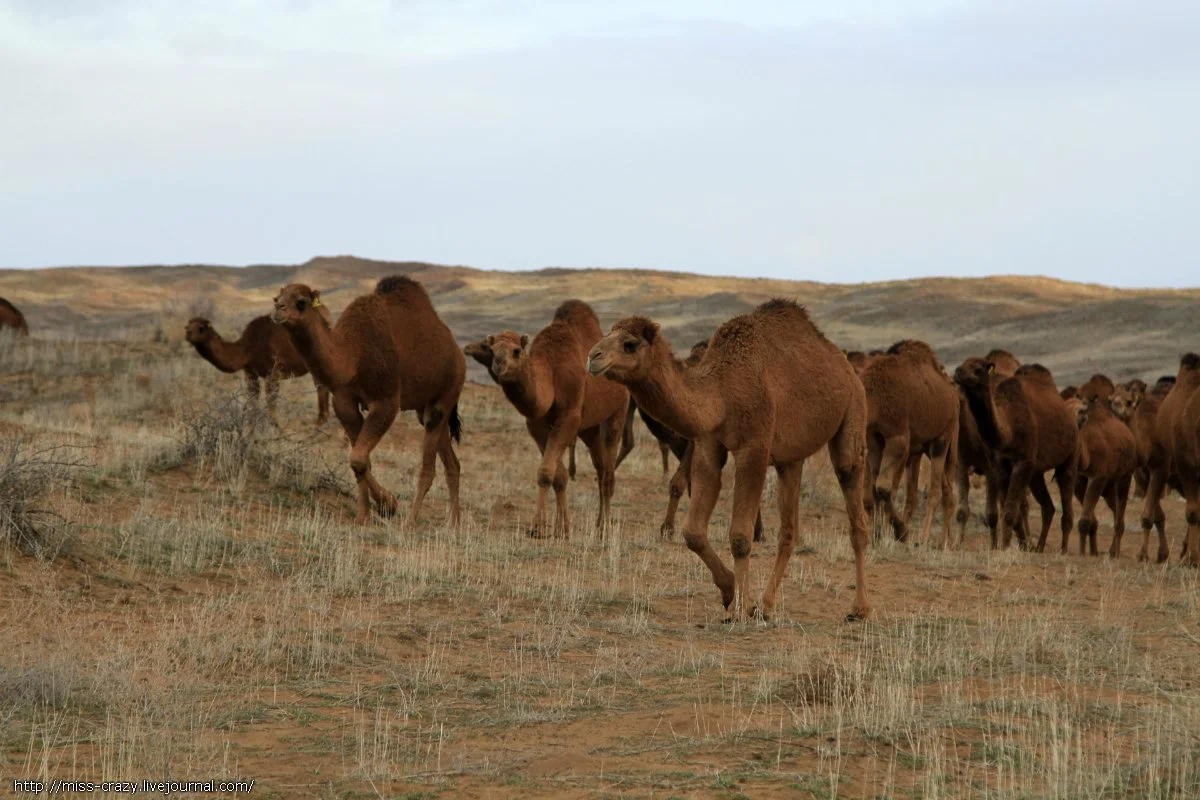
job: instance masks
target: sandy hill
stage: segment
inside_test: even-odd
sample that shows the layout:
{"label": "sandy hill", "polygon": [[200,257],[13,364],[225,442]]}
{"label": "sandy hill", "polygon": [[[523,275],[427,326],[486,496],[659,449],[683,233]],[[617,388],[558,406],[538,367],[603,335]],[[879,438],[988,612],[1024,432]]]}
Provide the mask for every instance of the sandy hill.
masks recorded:
{"label": "sandy hill", "polygon": [[548,321],[554,308],[563,300],[575,296],[592,303],[605,326],[628,314],[643,314],[660,321],[679,350],[707,337],[719,323],[775,295],[802,301],[826,334],[846,349],[881,347],[903,337],[928,340],[948,365],[993,347],[1006,347],[1026,361],[1040,361],[1053,370],[1060,384],[1080,381],[1099,369],[1119,378],[1174,373],[1180,352],[1200,347],[1199,290],[1126,290],[1040,278],[932,279],[856,284],[713,277],[639,270],[547,269],[534,272],[505,272],[411,262],[388,262],[349,257],[319,257],[302,264],[237,267],[194,265],[111,268],[80,267],[31,270],[0,270],[0,293],[23,310],[35,336],[101,338],[181,337],[183,321],[196,312],[208,315],[231,336],[248,318],[270,311],[271,299],[281,284],[300,281],[319,288],[335,313],[357,294],[368,292],[378,277],[400,271],[423,281],[443,317],[463,342],[507,328],[533,333]]}

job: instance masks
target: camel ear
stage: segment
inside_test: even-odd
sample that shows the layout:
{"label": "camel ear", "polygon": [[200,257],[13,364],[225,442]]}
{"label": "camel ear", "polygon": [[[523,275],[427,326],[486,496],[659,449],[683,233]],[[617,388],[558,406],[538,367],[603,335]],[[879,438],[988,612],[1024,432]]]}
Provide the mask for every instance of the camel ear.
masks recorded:
{"label": "camel ear", "polygon": [[989,361],[987,364],[987,370],[988,374],[993,374],[995,371],[995,364]]}
{"label": "camel ear", "polygon": [[490,348],[493,346],[495,339],[495,335],[487,335],[484,340],[484,344]]}
{"label": "camel ear", "polygon": [[529,336],[524,334],[520,337],[520,343],[522,348],[527,347],[529,340]]}
{"label": "camel ear", "polygon": [[644,327],[642,331],[642,338],[648,343],[653,343],[660,328],[658,324],[649,321]]}
{"label": "camel ear", "polygon": [[320,292],[314,289],[312,292],[312,307],[317,308],[321,306],[322,302],[320,298]]}

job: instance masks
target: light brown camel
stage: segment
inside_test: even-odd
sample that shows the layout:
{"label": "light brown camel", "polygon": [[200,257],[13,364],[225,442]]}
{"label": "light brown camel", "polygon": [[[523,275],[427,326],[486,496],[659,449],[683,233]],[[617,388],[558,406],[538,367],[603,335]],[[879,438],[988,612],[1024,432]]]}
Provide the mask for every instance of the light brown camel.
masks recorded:
{"label": "light brown camel", "polygon": [[[678,362],[658,325],[641,316],[624,319],[590,351],[588,370],[628,386],[639,406],[672,429],[693,441],[692,499],[684,525],[684,540],[708,567],[732,619],[743,618],[748,610],[751,534],[769,466],[774,465],[778,475],[779,539],[774,568],[762,599],[760,613],[766,618],[771,612],[797,537],[802,464],[826,443],[845,501],[856,568],[856,595],[850,618],[857,619],[869,614],[865,572],[867,521],[862,496],[866,465],[866,400],[861,383],[840,350],[820,333],[803,308],[790,301],[776,299],[725,323],[712,336],[706,356],[692,369]],[[735,566],[732,573],[708,542],[708,525],[721,488],[721,460],[729,452],[735,463],[734,495],[729,538]]]}
{"label": "light brown camel", "polygon": [[465,360],[450,330],[438,316],[423,286],[407,276],[395,275],[379,280],[373,293],[352,300],[332,328],[322,313],[320,293],[303,284],[286,285],[275,299],[274,321],[285,329],[316,379],[332,391],[334,410],[351,443],[350,465],[357,481],[357,524],[366,523],[372,500],[382,516],[391,516],[396,510],[396,498],[379,485],[372,473],[370,456],[401,410],[415,410],[424,430],[420,474],[410,510],[409,524],[415,524],[435,473],[435,459],[442,458],[451,505],[451,525],[458,526],[460,517],[459,491],[460,465],[452,445],[462,434],[458,403],[465,379]]}
{"label": "light brown camel", "polygon": [[10,302],[4,298],[0,298],[0,330],[9,329],[20,335],[28,335],[29,331],[27,321],[21,312]]}
{"label": "light brown camel", "polygon": [[[264,315],[253,319],[247,324],[239,338],[234,341],[224,340],[207,319],[194,316],[186,325],[185,338],[202,357],[222,372],[229,373],[244,372],[247,393],[251,403],[256,404],[262,389],[261,381],[265,381],[267,411],[273,418],[280,380],[303,376],[309,373],[308,367],[285,330],[274,324],[269,316]],[[323,425],[329,415],[329,391],[314,378],[318,405],[317,426]],[[328,324],[332,324],[332,317],[323,305],[319,310]]]}
{"label": "light brown camel", "polygon": [[[1186,404],[1177,417],[1174,427],[1174,453],[1176,470],[1186,502],[1187,533],[1181,557],[1186,565],[1200,568],[1200,390],[1193,389]],[[1183,359],[1190,362],[1189,373],[1194,373],[1200,369],[1200,356],[1191,353]],[[1188,382],[1197,382],[1195,374],[1189,374]]]}
{"label": "light brown camel", "polygon": [[[669,501],[665,518],[660,528],[660,535],[665,538],[674,538],[674,522],[680,500],[685,493],[691,493],[691,467],[694,448],[690,440],[673,431],[646,413],[644,409],[638,409],[647,427],[659,442],[669,447],[679,460],[679,464],[669,483]],[[688,356],[682,363],[685,368],[695,367],[700,361],[708,348],[708,339],[695,343]],[[762,522],[761,505],[755,520],[753,542],[761,542],[764,538],[764,527]],[[725,461],[721,460],[721,469],[725,467]]]}
{"label": "light brown camel", "polygon": [[[1078,387],[1070,386],[1060,392],[1064,400],[1081,399],[1085,405],[1094,398],[1102,402],[1111,412],[1111,399],[1116,387],[1112,380],[1100,373],[1095,373],[1084,383]],[[1077,476],[1075,491],[1075,497],[1082,504],[1087,494],[1088,478],[1081,470]]]}
{"label": "light brown camel", "polygon": [[[1113,412],[1130,427],[1138,444],[1138,466],[1134,473],[1133,498],[1144,498],[1149,480],[1147,461],[1151,446],[1150,441],[1153,425],[1153,418],[1156,414],[1158,406],[1174,384],[1175,375],[1160,377],[1154,386],[1148,388],[1145,382],[1139,379],[1133,379],[1116,387],[1112,399]],[[1142,409],[1141,404],[1148,399],[1149,403]]]}
{"label": "light brown camel", "polygon": [[1148,442],[1139,441],[1139,449],[1146,445],[1142,453],[1149,472],[1149,479],[1142,512],[1143,544],[1138,560],[1147,560],[1149,533],[1152,526],[1158,529],[1159,541],[1157,560],[1161,563],[1169,558],[1169,548],[1166,540],[1165,515],[1161,506],[1161,498],[1170,482],[1174,480],[1187,498],[1186,477],[1179,470],[1179,458],[1188,456],[1186,452],[1176,454],[1177,430],[1186,423],[1180,421],[1185,408],[1200,386],[1200,355],[1188,352],[1181,360],[1175,382],[1154,410],[1149,395],[1141,402],[1135,415],[1135,426],[1139,417],[1148,417],[1153,410],[1153,420],[1149,427]]}
{"label": "light brown camel", "polygon": [[956,370],[955,380],[964,391],[984,443],[992,450],[1000,479],[999,492],[1004,497],[1000,545],[1007,548],[1015,526],[1023,547],[1027,545],[1026,534],[1017,523],[1026,489],[1030,490],[1041,507],[1042,528],[1036,547],[1039,552],[1043,550],[1055,510],[1043,474],[1051,469],[1061,492],[1063,547],[1065,551],[1074,520],[1072,496],[1077,470],[1078,429],[1073,415],[1060,395],[1049,370],[1038,364],[1022,365],[1011,378],[996,380],[994,364],[986,359],[969,359]]}
{"label": "light brown camel", "polygon": [[[530,535],[541,538],[553,534],[569,538],[570,520],[567,492],[567,474],[562,462],[564,451],[576,435],[584,441],[596,470],[599,497],[597,527],[602,532],[609,523],[618,451],[628,416],[629,393],[623,388],[587,375],[585,364],[588,347],[566,313],[556,312],[554,319],[532,339],[508,330],[484,339],[493,352],[492,375],[514,407],[526,418],[526,425],[542,456],[537,473],[538,498]],[[554,488],[557,515],[551,532],[546,523],[549,489]],[[569,301],[578,318],[579,301]]]}
{"label": "light brown camel", "polygon": [[1068,401],[1068,406],[1075,415],[1079,432],[1078,475],[1086,481],[1078,525],[1080,537],[1080,555],[1085,554],[1089,545],[1092,556],[1098,554],[1097,539],[1098,524],[1095,513],[1096,504],[1102,496],[1113,515],[1114,534],[1109,551],[1110,557],[1119,557],[1121,541],[1125,530],[1125,513],[1133,472],[1137,465],[1137,448],[1131,431],[1110,409],[1108,400],[1095,393],[1096,387],[1085,384],[1082,392]]}
{"label": "light brown camel", "polygon": [[[959,526],[958,541],[963,542],[970,515],[969,495],[970,491],[970,474],[974,472],[983,476],[985,480],[985,521],[990,533],[991,546],[994,550],[998,546],[999,506],[999,487],[1001,480],[999,465],[994,459],[993,452],[982,439],[976,421],[969,407],[963,389],[959,387],[960,402],[958,452],[956,475],[958,505],[956,512],[956,520]],[[996,380],[1012,377],[1020,366],[1019,361],[1007,350],[993,349],[988,355],[994,367]],[[1026,525],[1028,502],[1023,494],[1021,500],[1021,525]]]}
{"label": "light brown camel", "polygon": [[953,507],[947,470],[955,467],[959,421],[959,395],[929,346],[919,340],[904,340],[894,344],[865,368],[861,376],[867,399],[867,447],[875,500],[890,520],[896,539],[903,541],[907,538],[907,519],[901,519],[894,507],[894,499],[904,470],[908,465],[910,478],[908,505],[915,510],[921,454],[927,455],[931,462],[929,502],[921,539],[927,540],[934,516],[934,494],[939,494],[944,513],[943,544],[953,539],[950,529]]}

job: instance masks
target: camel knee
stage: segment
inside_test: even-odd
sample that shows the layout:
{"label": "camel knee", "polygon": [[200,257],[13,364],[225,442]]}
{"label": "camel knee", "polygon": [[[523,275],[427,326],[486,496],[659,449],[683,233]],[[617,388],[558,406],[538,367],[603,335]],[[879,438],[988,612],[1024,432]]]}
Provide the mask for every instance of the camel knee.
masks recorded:
{"label": "camel knee", "polygon": [[1086,537],[1093,535],[1098,531],[1098,521],[1094,519],[1080,519],[1078,525],[1078,531],[1081,536]]}
{"label": "camel knee", "polygon": [[446,414],[441,408],[435,407],[425,408],[423,424],[426,431],[431,432],[435,431],[442,425],[446,418]]}
{"label": "camel knee", "polygon": [[552,472],[550,468],[544,466],[540,466],[537,472],[536,481],[538,486],[544,488],[549,488],[555,484],[556,473]]}
{"label": "camel knee", "polygon": [[873,490],[873,495],[876,503],[885,504],[890,503],[891,497],[891,492],[889,487],[881,483],[877,483]]}
{"label": "camel knee", "polygon": [[352,458],[350,462],[350,466],[357,480],[363,479],[370,470],[370,463],[368,459],[362,459]]}
{"label": "camel knee", "polygon": [[845,491],[853,487],[858,475],[858,470],[853,467],[836,467],[834,471],[837,480],[841,489]]}
{"label": "camel knee", "polygon": [[1200,509],[1194,508],[1189,508],[1186,513],[1186,521],[1189,526],[1200,526]]}
{"label": "camel knee", "polygon": [[708,545],[707,537],[702,534],[692,531],[685,531],[683,535],[685,544],[690,551],[698,554],[705,550]]}
{"label": "camel knee", "polygon": [[[556,472],[551,484],[555,492],[561,492],[565,490],[569,481],[569,476],[565,474],[565,470]],[[539,485],[544,485],[541,481],[539,477]]]}
{"label": "camel knee", "polygon": [[958,507],[955,513],[955,520],[957,524],[964,525],[969,521],[969,509],[965,507]]}
{"label": "camel knee", "polygon": [[744,534],[735,534],[731,536],[730,543],[732,555],[736,559],[748,558],[751,552],[752,546],[750,538]]}

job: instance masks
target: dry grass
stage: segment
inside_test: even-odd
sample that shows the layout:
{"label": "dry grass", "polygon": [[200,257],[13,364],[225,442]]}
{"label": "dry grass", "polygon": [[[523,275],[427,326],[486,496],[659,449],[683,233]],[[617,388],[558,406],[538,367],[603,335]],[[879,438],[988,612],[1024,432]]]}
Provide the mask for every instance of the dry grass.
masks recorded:
{"label": "dry grass", "polygon": [[[33,503],[71,526],[87,559],[73,564],[7,545],[0,552],[0,772],[33,779],[257,778],[254,796],[343,798],[460,796],[1182,798],[1200,794],[1200,584],[1194,571],[1103,559],[986,551],[983,530],[973,526],[965,552],[915,550],[886,540],[871,548],[868,574],[877,615],[859,626],[840,622],[852,599],[852,564],[835,481],[823,455],[806,469],[802,536],[811,553],[795,557],[774,623],[723,626],[716,592],[698,558],[656,534],[667,495],[657,448],[639,427],[639,446],[619,471],[615,530],[602,540],[589,525],[595,510],[592,472],[583,468],[570,493],[578,530],[570,542],[528,540],[521,534],[532,511],[534,451],[519,419],[492,387],[469,386],[463,402],[464,525],[447,528],[444,484],[436,482],[423,524],[409,529],[398,520],[355,527],[340,430],[311,430],[312,387],[305,379],[285,383],[278,429],[245,409],[238,385],[178,345],[32,341],[7,343],[0,354],[8,395],[0,411],[1,440],[91,448],[87,467],[54,474]],[[405,501],[411,494],[420,430],[411,417],[400,420],[374,458],[381,481]],[[722,550],[729,509],[720,504],[711,529]],[[766,579],[770,546],[753,556],[754,579]],[[1181,529],[1181,503],[1167,502],[1173,542]],[[29,443],[11,449],[28,462]]]}

